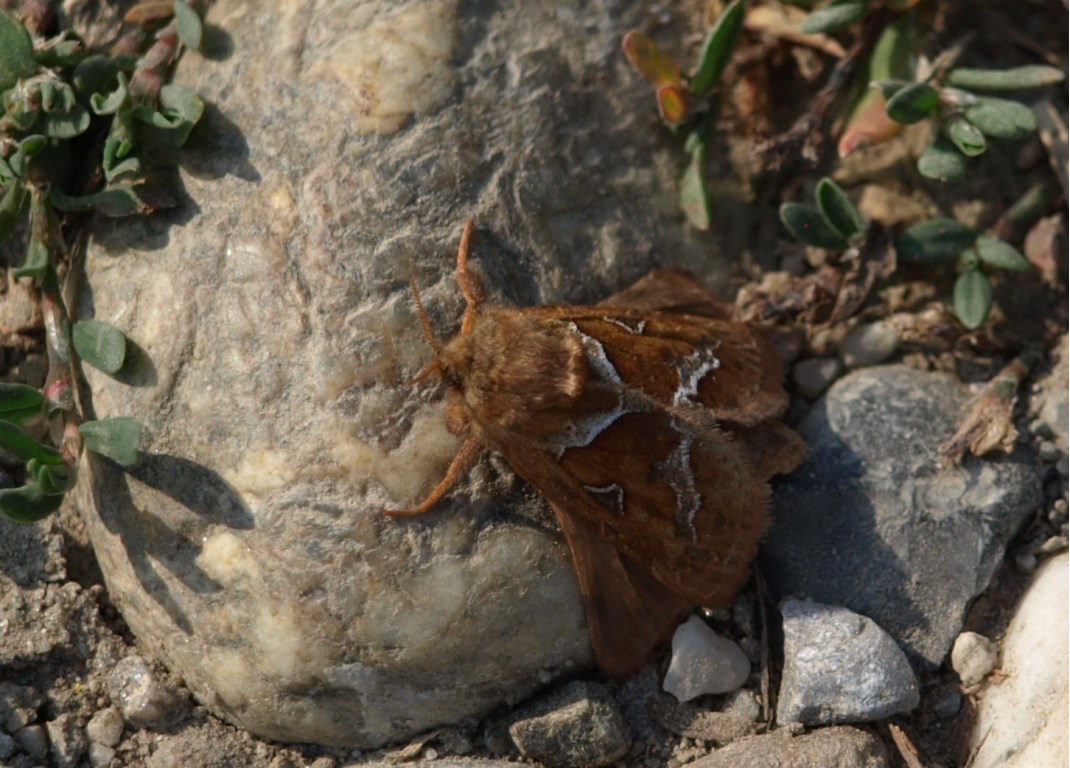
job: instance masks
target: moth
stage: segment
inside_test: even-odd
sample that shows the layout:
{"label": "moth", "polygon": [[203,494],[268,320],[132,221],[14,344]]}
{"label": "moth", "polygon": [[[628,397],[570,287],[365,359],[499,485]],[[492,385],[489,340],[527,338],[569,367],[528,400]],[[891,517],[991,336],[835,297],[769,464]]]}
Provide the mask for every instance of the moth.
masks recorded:
{"label": "moth", "polygon": [[502,453],[514,471],[548,500],[571,551],[597,664],[610,676],[621,678],[637,670],[687,610],[728,605],[742,586],[768,524],[769,477],[794,470],[805,452],[799,436],[775,419],[787,406],[781,363],[770,343],[754,327],[730,321],[730,311],[682,270],[659,270],[597,305],[512,308],[486,304],[483,286],[467,266],[474,222],[466,222],[456,256],[456,278],[466,304],[458,335],[440,345],[413,283],[420,323],[436,357],[414,380],[438,375],[446,386],[446,421],[452,433],[467,436],[442,479],[415,508],[384,512],[393,517],[419,516],[431,510],[467,472],[486,445]]}

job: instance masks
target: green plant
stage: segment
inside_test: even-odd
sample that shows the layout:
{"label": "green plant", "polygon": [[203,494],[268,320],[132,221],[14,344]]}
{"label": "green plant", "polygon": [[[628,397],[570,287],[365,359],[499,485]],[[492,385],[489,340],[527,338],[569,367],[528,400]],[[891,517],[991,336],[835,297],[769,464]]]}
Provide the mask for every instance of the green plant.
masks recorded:
{"label": "green plant", "polygon": [[710,225],[710,203],[705,171],[708,133],[717,109],[714,93],[738,39],[743,23],[744,9],[742,0],[734,0],[723,12],[705,38],[696,67],[691,75],[684,73],[674,59],[663,51],[646,35],[634,30],[627,33],[622,42],[623,51],[636,70],[654,86],[657,106],[662,121],[673,130],[686,136],[684,144],[689,160],[679,186],[679,202],[690,223],[697,229],[706,230]]}
{"label": "green plant", "polygon": [[820,179],[815,189],[815,206],[788,201],[780,206],[779,213],[782,223],[795,238],[808,245],[835,250],[842,250],[860,246],[865,238],[865,224],[861,215],[844,190],[828,177]]}
{"label": "green plant", "polygon": [[917,160],[918,171],[925,177],[943,181],[957,181],[965,176],[968,159],[984,153],[990,140],[1021,140],[1036,131],[1036,119],[1028,107],[1016,101],[976,94],[982,92],[1033,88],[1061,82],[1065,77],[1060,70],[1050,66],[1034,65],[1005,70],[954,68],[945,74],[912,82],[897,80],[881,80],[872,84],[885,96],[887,116],[904,126],[932,117],[938,120],[937,136]]}
{"label": "green plant", "polygon": [[[992,306],[992,286],[985,269],[1003,269],[1013,271],[1028,271],[1031,265],[1019,251],[1001,239],[980,233],[953,219],[937,218],[912,226],[899,235],[895,243],[897,261],[903,264],[939,264],[957,261],[959,272],[953,291],[953,310],[964,326],[971,330],[980,327],[987,318]],[[781,221],[792,236],[807,245],[839,251],[862,246],[866,238],[865,221],[843,189],[828,178],[822,178],[815,188],[815,205],[788,202],[781,205],[779,212]]]}
{"label": "green plant", "polygon": [[[61,293],[60,268],[68,258],[62,228],[64,213],[90,210],[110,217],[147,213],[158,206],[159,195],[148,193],[142,158],[159,145],[182,146],[203,113],[204,104],[192,89],[165,83],[171,66],[184,48],[199,48],[202,35],[199,4],[176,0],[171,4],[145,3],[130,13],[152,6],[147,22],[158,27],[151,38],[141,29],[127,29],[109,50],[89,50],[78,37],[66,31],[45,39],[6,12],[0,14],[0,241],[17,233],[26,237],[25,257],[12,274],[31,281],[40,294],[49,370],[42,390],[22,384],[0,384],[0,447],[25,463],[24,485],[0,491],[0,512],[19,522],[33,522],[55,511],[77,479],[77,461],[84,447],[127,465],[136,462],[140,426],[128,417],[84,422],[76,406],[73,385],[77,359],[116,375],[125,363],[127,340],[119,330],[97,319],[71,324]],[[80,176],[71,173],[73,157],[98,156],[97,167]],[[86,185],[86,176],[100,179],[96,188]]]}
{"label": "green plant", "polygon": [[1027,259],[1016,249],[1001,239],[983,234],[953,219],[937,218],[917,224],[902,232],[896,240],[896,252],[899,263],[928,264],[939,264],[957,261],[959,273],[953,289],[953,309],[962,324],[972,330],[981,326],[987,318],[993,304],[991,283],[985,269],[1003,269],[1011,271],[1027,271],[1031,268]]}

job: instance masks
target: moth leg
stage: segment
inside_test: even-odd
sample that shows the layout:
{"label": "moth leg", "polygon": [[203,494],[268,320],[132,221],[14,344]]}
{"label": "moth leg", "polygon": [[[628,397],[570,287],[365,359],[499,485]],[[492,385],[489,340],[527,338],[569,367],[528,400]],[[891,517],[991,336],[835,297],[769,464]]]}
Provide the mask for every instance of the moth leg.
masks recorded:
{"label": "moth leg", "polygon": [[478,435],[471,435],[466,440],[455,455],[444,477],[416,507],[403,510],[383,510],[382,514],[391,517],[413,517],[422,515],[428,512],[443,498],[453,485],[466,474],[479,455],[482,445],[482,441]]}
{"label": "moth leg", "polygon": [[457,281],[467,305],[461,322],[461,335],[469,334],[479,308],[483,302],[484,298],[483,287],[473,274],[468,273],[467,265],[470,248],[471,237],[474,230],[474,220],[470,218],[466,220],[458,248],[456,269],[457,273]]}

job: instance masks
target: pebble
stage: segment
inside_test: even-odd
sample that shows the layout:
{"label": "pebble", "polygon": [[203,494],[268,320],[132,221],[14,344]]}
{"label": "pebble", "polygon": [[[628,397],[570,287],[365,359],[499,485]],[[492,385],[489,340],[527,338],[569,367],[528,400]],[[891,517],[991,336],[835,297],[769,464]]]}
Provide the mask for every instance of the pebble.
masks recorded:
{"label": "pebble", "polygon": [[963,685],[967,687],[971,687],[982,681],[996,666],[998,659],[998,648],[989,638],[977,633],[968,631],[960,634],[955,640],[951,653],[951,667],[958,675]]}
{"label": "pebble", "polygon": [[950,719],[956,716],[961,709],[963,700],[962,695],[957,686],[951,685],[944,688],[934,693],[931,699],[931,710],[938,718],[945,719]]}
{"label": "pebble", "polygon": [[116,755],[116,751],[112,747],[97,743],[90,743],[88,750],[88,757],[93,768],[109,768]]}
{"label": "pebble", "polygon": [[0,760],[6,759],[12,755],[18,749],[18,745],[12,737],[3,731],[0,731]]}
{"label": "pebble", "polygon": [[112,706],[95,713],[87,725],[86,730],[90,742],[112,748],[118,744],[123,734],[124,724],[121,713],[117,707]]}
{"label": "pebble", "polygon": [[135,726],[153,729],[162,729],[173,723],[184,715],[183,700],[175,691],[160,682],[140,656],[132,655],[120,661],[109,676],[109,683],[113,699],[118,701],[124,719]]}
{"label": "pebble", "polygon": [[895,714],[905,714],[916,707],[920,698],[918,683],[904,653],[890,636],[870,619],[843,608],[789,599],[782,603],[784,642],[784,665],[776,718],[782,725],[794,721],[812,725],[880,720]]}
{"label": "pebble", "polygon": [[740,768],[746,766],[786,768],[833,768],[888,768],[892,765],[882,742],[877,736],[849,726],[839,726],[819,729],[800,735],[793,735],[788,729],[782,728],[773,732],[743,739],[718,749],[711,754],[688,764],[688,768]]}
{"label": "pebble", "polygon": [[1062,451],[1059,448],[1052,440],[1042,440],[1038,447],[1038,457],[1043,461],[1049,463],[1057,462],[1063,455]]}
{"label": "pebble", "polygon": [[48,751],[48,741],[46,732],[43,726],[36,724],[30,724],[16,731],[12,734],[15,739],[24,751],[34,758],[43,759],[46,755]]}
{"label": "pebble", "polygon": [[824,392],[840,374],[843,369],[840,359],[833,357],[827,358],[811,358],[799,361],[792,367],[792,377],[799,394],[810,400],[814,400]]}
{"label": "pebble", "polygon": [[0,683],[0,726],[9,733],[13,733],[35,721],[37,717],[37,711],[42,705],[44,700],[40,693],[34,688],[29,686],[21,686],[11,683]]}
{"label": "pebble", "polygon": [[851,369],[875,365],[888,359],[896,350],[900,341],[900,334],[897,329],[885,323],[876,322],[857,326],[845,337],[840,346],[840,356],[845,366]]}
{"label": "pebble", "polygon": [[65,713],[46,723],[47,734],[49,738],[53,760],[56,768],[75,768],[86,749],[87,743],[85,731],[79,724],[77,716],[72,713]]}
{"label": "pebble", "polygon": [[746,681],[750,673],[750,662],[741,649],[732,641],[716,633],[698,616],[692,615],[688,621],[678,627],[673,637],[671,661],[662,688],[682,702],[689,701],[701,695],[725,693],[739,689]]}
{"label": "pebble", "polygon": [[605,686],[585,681],[575,681],[522,709],[509,728],[510,737],[523,756],[542,763],[550,768],[570,768],[578,766],[606,766],[623,757],[631,745],[631,738],[615,701]]}

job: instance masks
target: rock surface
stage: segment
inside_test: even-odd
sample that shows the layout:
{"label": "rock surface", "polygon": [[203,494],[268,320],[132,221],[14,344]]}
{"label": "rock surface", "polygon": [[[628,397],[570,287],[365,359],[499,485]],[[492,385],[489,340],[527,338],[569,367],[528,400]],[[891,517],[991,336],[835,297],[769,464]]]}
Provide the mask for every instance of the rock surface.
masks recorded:
{"label": "rock surface", "polygon": [[808,444],[808,460],[775,490],[773,527],[760,562],[776,596],[801,595],[822,603],[840,605],[868,617],[892,635],[914,663],[931,668],[941,664],[961,628],[966,606],[988,584],[1011,537],[1042,500],[1040,474],[1021,450],[1007,457],[966,461],[956,468],[942,465],[936,447],[955,432],[970,396],[967,389],[949,376],[898,366],[881,366],[855,372],[838,381],[811,410],[798,429]]}
{"label": "rock surface", "polygon": [[743,739],[718,750],[711,755],[691,763],[692,768],[738,768],[743,765],[752,768],[858,768],[886,768],[891,765],[883,744],[876,736],[861,730],[845,726],[818,729],[810,733],[793,737],[785,730]]}
{"label": "rock surface", "polygon": [[911,711],[920,702],[919,686],[906,657],[890,636],[869,619],[842,608],[788,599],[781,606],[784,637],[784,664],[777,706],[777,720],[782,726],[792,722],[815,725],[872,721]]}
{"label": "rock surface", "polygon": [[474,258],[493,299],[518,303],[593,302],[690,251],[705,254],[696,272],[711,287],[722,263],[711,236],[696,233],[650,200],[674,191],[680,156],[658,127],[647,86],[627,65],[618,47],[622,34],[645,19],[643,9],[607,2],[524,3],[506,10],[434,0],[320,6],[223,0],[211,6],[207,22],[223,34],[227,49],[182,59],[175,79],[198,90],[211,106],[179,161],[180,207],[143,220],[104,223],[89,248],[78,317],[107,320],[133,341],[133,362],[114,379],[89,371],[88,411],[98,417],[135,416],[147,426],[146,461],[129,475],[101,460],[89,460],[76,498],[112,596],[147,652],[163,658],[211,710],[266,738],[370,748],[525,697],[547,678],[591,663],[580,600],[567,552],[539,499],[507,497],[517,487],[502,461],[484,463],[450,503],[420,521],[383,520],[378,511],[413,503],[440,477],[457,447],[433,388],[406,384],[430,356],[407,284],[417,280],[440,338],[455,332],[463,304],[451,270],[460,226],[469,215],[478,221]]}
{"label": "rock surface", "polygon": [[1068,678],[1070,667],[1068,608],[1070,604],[1068,556],[1064,553],[1047,561],[1037,572],[1034,581],[1021,602],[1005,634],[1002,646],[1001,675],[984,686],[979,696],[970,744],[978,750],[971,764],[974,768],[1020,768],[1065,764],[1069,750],[1067,723],[1070,701],[1068,697]]}
{"label": "rock surface", "polygon": [[990,639],[974,632],[963,632],[956,638],[951,651],[950,659],[952,668],[958,675],[963,685],[968,687],[975,685],[985,678],[995,668],[998,658],[998,648]]}

